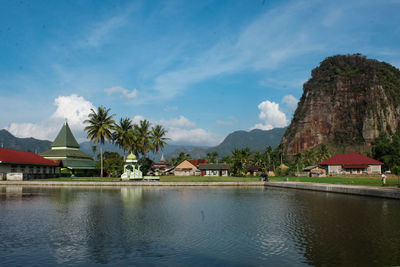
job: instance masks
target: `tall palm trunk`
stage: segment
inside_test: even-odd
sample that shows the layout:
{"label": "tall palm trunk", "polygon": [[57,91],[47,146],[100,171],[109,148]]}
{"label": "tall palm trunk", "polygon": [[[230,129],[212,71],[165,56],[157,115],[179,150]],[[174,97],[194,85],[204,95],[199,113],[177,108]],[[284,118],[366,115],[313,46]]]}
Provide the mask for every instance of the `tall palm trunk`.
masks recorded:
{"label": "tall palm trunk", "polygon": [[100,176],[103,177],[103,158],[102,147],[103,143],[101,141],[100,143],[100,150],[101,164],[101,172]]}

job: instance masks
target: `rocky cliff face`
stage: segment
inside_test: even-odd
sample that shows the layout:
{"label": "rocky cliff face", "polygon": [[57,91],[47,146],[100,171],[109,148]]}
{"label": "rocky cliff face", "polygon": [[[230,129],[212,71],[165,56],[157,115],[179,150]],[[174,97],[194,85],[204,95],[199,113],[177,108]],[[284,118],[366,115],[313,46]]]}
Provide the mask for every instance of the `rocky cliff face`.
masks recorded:
{"label": "rocky cliff face", "polygon": [[325,143],[329,148],[352,146],[357,146],[365,151],[369,149],[372,141],[381,134],[389,134],[397,129],[400,117],[400,71],[391,65],[356,54],[357,55],[340,55],[327,58],[316,68],[312,72],[312,78],[303,85],[303,93],[290,125],[287,130],[282,140],[287,154],[294,155]]}

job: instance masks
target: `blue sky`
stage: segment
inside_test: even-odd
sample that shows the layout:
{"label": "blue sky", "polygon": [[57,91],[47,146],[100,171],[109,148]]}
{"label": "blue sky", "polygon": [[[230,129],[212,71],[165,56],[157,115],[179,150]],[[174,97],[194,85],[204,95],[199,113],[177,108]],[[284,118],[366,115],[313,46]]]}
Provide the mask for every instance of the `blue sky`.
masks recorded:
{"label": "blue sky", "polygon": [[128,117],[136,121],[145,118],[156,124],[163,124],[169,131],[169,136],[174,144],[216,145],[229,133],[236,130],[269,129],[288,125],[302,91],[302,84],[310,78],[310,72],[325,58],[332,55],[359,53],[400,67],[400,0],[370,1],[366,0],[328,1],[309,0],[303,1],[277,1],[269,0],[241,1],[88,1],[18,1],[0,0],[0,112],[0,126],[20,137],[32,137],[53,140],[66,117],[79,141],[85,140],[82,123],[91,108],[101,105],[111,109],[117,118]]}

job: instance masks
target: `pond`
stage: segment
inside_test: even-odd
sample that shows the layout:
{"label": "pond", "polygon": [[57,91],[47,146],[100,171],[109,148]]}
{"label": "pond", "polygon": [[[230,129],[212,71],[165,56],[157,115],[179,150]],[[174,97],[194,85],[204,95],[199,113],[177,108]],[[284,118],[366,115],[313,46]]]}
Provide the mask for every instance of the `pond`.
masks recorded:
{"label": "pond", "polygon": [[28,265],[47,266],[62,265],[155,266],[244,266],[379,266],[400,264],[400,201],[396,200],[297,190],[256,187],[94,187],[90,188],[74,187],[35,187],[5,186],[0,188],[0,263],[4,266],[17,266]]}

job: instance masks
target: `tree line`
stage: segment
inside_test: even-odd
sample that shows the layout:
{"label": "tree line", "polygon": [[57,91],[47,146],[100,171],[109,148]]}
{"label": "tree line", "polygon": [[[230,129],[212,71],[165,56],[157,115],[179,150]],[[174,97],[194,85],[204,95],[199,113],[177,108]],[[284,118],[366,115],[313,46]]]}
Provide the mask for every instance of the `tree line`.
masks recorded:
{"label": "tree line", "polygon": [[102,147],[105,141],[106,140],[119,146],[123,151],[125,161],[126,153],[127,152],[135,154],[138,158],[141,156],[145,158],[148,152],[152,151],[156,154],[158,154],[160,150],[165,151],[164,147],[169,139],[166,137],[167,131],[163,126],[159,125],[152,126],[148,120],[141,120],[138,124],[134,124],[130,118],[120,118],[119,123],[116,123],[114,119],[115,114],[111,114],[110,109],[100,106],[96,110],[92,109],[84,123],[87,125],[84,130],[87,134],[87,138],[96,143],[100,143],[100,176],[103,177],[103,151]]}
{"label": "tree line", "polygon": [[[301,172],[306,166],[319,165],[317,164],[331,157],[331,155],[325,145],[322,145],[316,148],[307,151],[303,153],[299,153],[293,157],[288,157],[284,152],[284,144],[280,143],[277,147],[268,146],[264,151],[258,152],[251,151],[250,148],[236,148],[232,153],[227,156],[220,158],[216,151],[207,153],[207,158],[210,163],[225,163],[230,165],[230,173],[234,176],[242,176],[246,175],[250,166],[255,167],[264,172],[273,171],[280,175],[285,175],[289,173]],[[182,151],[177,157],[169,159],[169,163],[174,166],[176,166],[183,161],[192,157],[190,155]],[[283,164],[290,168],[282,168]]]}

